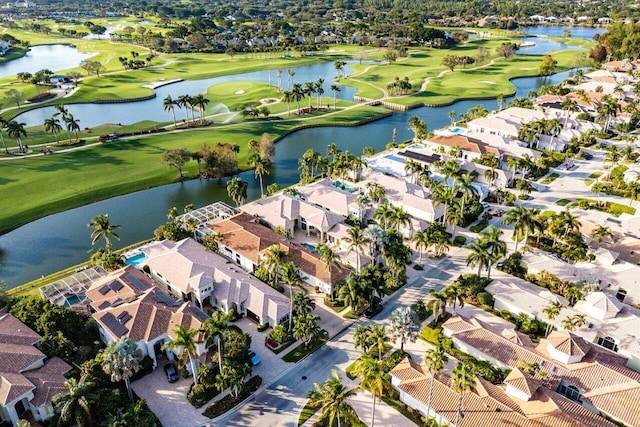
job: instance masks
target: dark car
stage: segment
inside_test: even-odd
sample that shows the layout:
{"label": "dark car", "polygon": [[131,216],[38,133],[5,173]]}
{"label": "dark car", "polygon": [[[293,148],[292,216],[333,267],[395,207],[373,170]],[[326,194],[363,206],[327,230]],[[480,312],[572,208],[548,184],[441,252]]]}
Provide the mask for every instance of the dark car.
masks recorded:
{"label": "dark car", "polygon": [[169,363],[164,366],[164,370],[167,376],[167,380],[171,383],[178,381],[179,377],[178,372],[176,365],[172,363]]}
{"label": "dark car", "polygon": [[383,305],[378,303],[370,306],[364,311],[364,315],[365,317],[370,319],[372,318],[383,310]]}

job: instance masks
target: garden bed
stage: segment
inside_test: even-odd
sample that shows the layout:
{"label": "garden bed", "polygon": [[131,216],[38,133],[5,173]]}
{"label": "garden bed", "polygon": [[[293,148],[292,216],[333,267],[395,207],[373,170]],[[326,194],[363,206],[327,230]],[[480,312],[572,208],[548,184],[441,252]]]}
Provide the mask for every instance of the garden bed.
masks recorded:
{"label": "garden bed", "polygon": [[228,395],[210,405],[203,413],[203,415],[211,419],[215,418],[227,412],[243,401],[259,388],[262,383],[262,378],[259,376],[254,376],[247,381],[244,386],[238,397],[235,399],[232,395]]}
{"label": "garden bed", "polygon": [[293,350],[285,355],[282,359],[286,362],[292,363],[296,363],[306,356],[312,353],[323,345],[327,340],[327,339],[322,332],[315,336],[311,342],[308,348],[305,348],[304,344],[301,344]]}

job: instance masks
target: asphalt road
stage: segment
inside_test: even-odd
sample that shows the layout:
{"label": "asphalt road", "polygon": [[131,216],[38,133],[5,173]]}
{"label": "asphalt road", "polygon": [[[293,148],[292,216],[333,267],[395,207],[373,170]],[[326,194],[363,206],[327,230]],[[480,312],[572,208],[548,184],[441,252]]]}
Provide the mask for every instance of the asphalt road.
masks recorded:
{"label": "asphalt road", "polygon": [[353,347],[353,333],[357,325],[382,324],[397,307],[410,305],[420,298],[426,298],[430,289],[440,290],[465,270],[464,255],[458,248],[452,248],[449,255],[440,260],[435,266],[425,271],[421,276],[414,279],[385,302],[383,311],[371,320],[362,318],[339,334],[318,350],[274,380],[267,388],[257,394],[237,410],[229,413],[205,426],[258,427],[297,427],[299,412],[305,403],[307,393],[313,389],[313,384],[322,382],[329,378],[331,371],[336,368],[342,370],[360,356],[361,352]]}

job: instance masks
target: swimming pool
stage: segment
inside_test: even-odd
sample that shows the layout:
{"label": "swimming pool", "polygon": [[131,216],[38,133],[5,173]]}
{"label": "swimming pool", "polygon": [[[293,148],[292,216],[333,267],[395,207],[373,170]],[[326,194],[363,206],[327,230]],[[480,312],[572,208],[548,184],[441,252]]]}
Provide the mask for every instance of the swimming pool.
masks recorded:
{"label": "swimming pool", "polygon": [[455,134],[466,135],[468,129],[459,127],[455,126],[457,127],[452,127],[448,129],[449,132]]}
{"label": "swimming pool", "polygon": [[337,181],[335,181],[334,186],[337,188],[339,188],[349,192],[353,192],[355,191],[355,187],[345,182]]}
{"label": "swimming pool", "polygon": [[139,253],[134,256],[129,258],[125,260],[125,264],[133,266],[137,268],[140,268],[144,262],[145,258],[146,260],[146,255],[143,253]]}
{"label": "swimming pool", "polygon": [[311,251],[315,253],[317,253],[317,250],[315,246],[308,243],[301,243],[301,247],[302,246]]}
{"label": "swimming pool", "polygon": [[65,299],[64,306],[69,307],[70,307],[84,300],[86,298],[76,294],[65,294],[64,299]]}
{"label": "swimming pool", "polygon": [[417,143],[415,143],[411,145],[405,148],[409,149],[424,149],[425,147],[424,145]]}
{"label": "swimming pool", "polygon": [[406,159],[402,157],[401,157],[391,154],[387,155],[386,154],[385,158],[390,160],[402,163],[406,163]]}

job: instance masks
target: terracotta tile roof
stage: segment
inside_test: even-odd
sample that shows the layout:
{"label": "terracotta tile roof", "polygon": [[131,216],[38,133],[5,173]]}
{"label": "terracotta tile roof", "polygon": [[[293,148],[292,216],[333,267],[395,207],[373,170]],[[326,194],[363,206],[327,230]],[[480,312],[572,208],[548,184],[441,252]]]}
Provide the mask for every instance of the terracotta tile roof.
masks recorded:
{"label": "terracotta tile roof", "polygon": [[547,338],[548,342],[557,350],[570,356],[578,355],[581,356],[585,356],[591,347],[585,340],[567,331],[552,331]]}
{"label": "terracotta tile roof", "polygon": [[541,383],[537,380],[525,374],[517,368],[514,368],[505,379],[504,383],[512,386],[524,393],[530,397],[534,395]]}
{"label": "terracotta tile roof", "polygon": [[126,267],[112,272],[107,276],[93,283],[86,293],[90,305],[94,311],[98,311],[119,302],[127,300],[141,294],[145,290],[154,286],[153,282],[145,275],[133,266]]}
{"label": "terracotta tile roof", "polygon": [[[507,339],[491,326],[476,319],[463,319],[467,325],[463,328],[455,326],[464,324],[454,317],[446,322],[443,326],[454,339],[459,340],[467,345],[476,349],[490,358],[512,368],[516,367],[523,361],[527,363],[538,363],[543,371],[548,374],[547,385],[554,390],[562,380],[578,388],[586,400],[592,402],[598,409],[627,424],[640,425],[633,422],[635,418],[630,415],[624,403],[616,399],[607,399],[603,397],[617,391],[624,391],[630,394],[640,391],[640,374],[627,368],[625,358],[594,346],[579,338],[567,333],[553,333],[549,335],[550,342],[543,338],[537,347],[533,348],[531,344],[521,345]],[[552,359],[545,349],[552,340],[559,349],[576,354],[586,353],[581,362],[565,365]],[[449,329],[448,322],[458,330]],[[537,374],[536,379],[541,379]]]}
{"label": "terracotta tile roof", "polygon": [[45,355],[33,345],[42,338],[36,333],[10,314],[0,312],[0,405],[5,405],[17,399],[26,397],[25,394],[32,391],[35,397],[29,401],[32,405],[37,407],[50,401],[53,396],[60,392],[58,386],[64,383],[65,379],[63,375],[71,369],[69,365],[57,357],[44,361]]}
{"label": "terracotta tile roof", "polygon": [[[500,387],[489,383],[482,379],[476,378],[475,391],[462,394],[462,404],[463,418],[458,422],[458,427],[488,427],[507,426],[530,427],[577,427],[581,426],[598,427],[612,427],[613,424],[580,406],[543,387],[538,389],[531,400],[527,402],[512,398]],[[431,378],[427,373],[419,377],[417,369],[412,368],[410,362],[404,361],[389,373],[400,381],[397,388],[424,404],[428,403]],[[456,419],[459,395],[449,387],[450,379],[445,376],[434,381],[431,408],[451,423]],[[407,376],[407,371],[413,371]],[[402,379],[400,375],[406,376]]]}
{"label": "terracotta tile roof", "polygon": [[464,135],[449,135],[445,136],[436,136],[428,140],[436,144],[452,147],[458,147],[462,150],[481,154],[490,153],[498,156],[502,153],[496,148],[488,145],[484,142],[478,139],[469,137]]}
{"label": "terracotta tile roof", "polygon": [[249,260],[257,266],[262,260],[261,254],[272,245],[280,245],[283,250],[288,253],[288,260],[292,262],[303,272],[318,279],[326,284],[334,284],[338,281],[344,279],[350,272],[345,266],[340,269],[333,266],[330,275],[328,270],[317,254],[285,238],[267,227],[257,223],[253,217],[245,212],[233,217],[208,225],[214,231],[222,234],[221,243]]}

